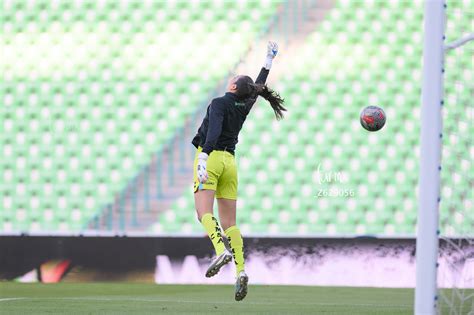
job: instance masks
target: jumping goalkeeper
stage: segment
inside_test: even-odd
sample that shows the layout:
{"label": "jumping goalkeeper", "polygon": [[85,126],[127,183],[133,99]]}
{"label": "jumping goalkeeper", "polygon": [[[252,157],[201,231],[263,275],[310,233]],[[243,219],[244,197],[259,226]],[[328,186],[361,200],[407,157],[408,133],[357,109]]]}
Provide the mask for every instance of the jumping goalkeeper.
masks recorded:
{"label": "jumping goalkeeper", "polygon": [[[246,297],[247,291],[248,277],[245,272],[243,240],[240,231],[236,225],[236,208],[238,180],[237,175],[237,168],[234,155],[239,133],[257,98],[261,96],[270,104],[278,120],[283,118],[283,111],[287,111],[282,105],[284,101],[277,93],[265,85],[272,63],[278,52],[277,43],[269,42],[265,62],[255,82],[249,76],[239,75],[230,79],[224,96],[213,99],[207,109],[206,115],[192,142],[197,149],[194,164],[194,190],[195,206],[199,220],[208,234],[217,255],[212,261],[206,273],[206,277],[211,277],[217,274],[222,266],[234,259],[237,276],[235,288],[235,298],[238,302]],[[214,198],[217,199],[220,222],[232,250],[232,254],[227,250],[223,242],[219,222],[213,215]]]}

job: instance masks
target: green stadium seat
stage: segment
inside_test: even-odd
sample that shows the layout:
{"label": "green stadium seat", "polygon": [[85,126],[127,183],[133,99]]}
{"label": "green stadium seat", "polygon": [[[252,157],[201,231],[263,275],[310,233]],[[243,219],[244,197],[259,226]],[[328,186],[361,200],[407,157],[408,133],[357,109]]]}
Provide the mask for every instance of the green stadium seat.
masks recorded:
{"label": "green stadium seat", "polygon": [[[52,71],[63,71],[63,65],[50,61],[51,67],[36,75],[12,63],[3,63],[4,71],[16,75],[0,79],[0,97],[6,105],[0,111],[5,126],[0,138],[5,153],[0,164],[4,172],[5,212],[0,214],[0,230],[81,230],[122,190],[133,177],[184,123],[197,105],[208,100],[208,94],[245,51],[246,47],[275,14],[279,1],[249,2],[173,1],[130,2],[125,8],[112,1],[102,7],[93,1],[76,4],[65,2],[53,9],[47,1],[31,3],[15,2],[1,21],[12,26],[4,31],[4,42],[13,53],[19,47],[15,37],[17,33],[31,34],[31,42],[45,33],[53,40],[61,40],[59,33],[52,30],[54,21],[59,21],[61,32],[72,33],[85,43],[73,42],[72,46],[89,45],[87,32],[97,35],[97,49],[86,52],[84,59],[97,60],[96,67],[76,60],[68,77],[58,81]],[[237,155],[240,168],[239,199],[245,203],[238,211],[240,225],[251,233],[262,234],[284,233],[295,234],[414,234],[416,221],[418,166],[421,71],[422,10],[419,2],[395,1],[367,1],[362,4],[351,1],[338,1],[326,19],[307,37],[306,42],[285,67],[294,70],[272,84],[286,100],[289,111],[284,120],[274,124],[272,111],[266,106],[256,105],[242,132]],[[467,54],[448,55],[446,59],[444,114],[451,118],[444,121],[445,134],[474,134],[474,127],[460,122],[468,113],[456,104],[470,102],[469,91],[459,89],[456,81],[473,81],[464,70],[472,63]],[[193,196],[188,191],[158,218],[151,231],[171,233],[201,233],[202,229],[193,214]],[[444,228],[452,232],[472,228],[473,218],[467,218],[463,224],[455,221],[450,207],[464,208],[460,195],[469,193],[469,184],[442,171],[443,184],[455,190],[442,192],[450,197],[450,203],[440,204]],[[338,188],[351,188],[356,192],[352,198],[331,197],[315,198],[319,188],[330,188],[331,184],[320,186],[314,173],[320,162],[326,172],[346,171],[350,177],[346,183],[331,183]],[[469,172],[469,139],[453,136],[442,139],[448,155],[443,156],[443,167]],[[386,128],[375,134],[368,134],[361,130],[358,119],[360,109],[370,103],[384,107],[389,117]],[[471,26],[466,17],[457,17],[447,22],[447,38],[453,39]],[[216,50],[223,42],[238,48],[215,58],[209,67],[205,50]],[[17,22],[11,13],[21,10],[27,13],[24,18],[35,22],[35,30],[27,30],[27,22]],[[190,52],[185,49],[176,49],[183,41],[204,48]],[[41,20],[37,12],[44,9],[50,10],[49,19]],[[466,9],[466,1],[449,4],[460,10]],[[71,11],[71,23],[64,20],[64,10]],[[53,186],[49,193],[40,188],[46,184]],[[35,205],[22,203],[26,195]],[[38,45],[39,56],[45,55],[45,49]],[[87,19],[88,12],[96,13],[92,21]],[[205,66],[207,70],[205,79],[200,72]],[[232,20],[231,25],[218,19]],[[193,64],[182,62],[192,58]],[[26,63],[27,70],[35,65]]]}
{"label": "green stadium seat", "polygon": [[[172,1],[131,2],[125,7],[112,2],[101,4],[91,1],[75,3],[63,2],[56,5],[44,1],[28,3],[15,2],[0,24],[13,26],[4,33],[4,42],[12,53],[24,48],[14,37],[20,33],[38,48],[38,56],[43,56],[42,63],[51,65],[43,69],[31,59],[23,69],[17,63],[2,62],[2,70],[16,73],[13,77],[0,79],[0,96],[6,105],[0,112],[0,116],[7,127],[0,137],[0,144],[11,149],[11,154],[3,156],[1,164],[8,177],[2,184],[12,191],[17,183],[33,183],[39,187],[44,183],[68,188],[62,191],[53,190],[46,196],[37,190],[24,192],[23,197],[33,194],[38,201],[37,207],[21,212],[28,214],[22,220],[9,217],[7,226],[13,231],[33,226],[36,231],[60,230],[80,231],[100,212],[104,205],[113,201],[115,195],[124,189],[128,182],[170,138],[201,102],[206,101],[209,93],[245,51],[246,47],[273,15],[280,2],[271,1],[266,10],[267,17],[255,24],[253,15],[237,15],[232,27],[236,33],[248,27],[241,40],[232,34],[232,29],[214,27],[220,18],[224,19],[233,3],[226,3],[217,9],[207,1],[200,2]],[[50,49],[40,40],[63,43],[67,34],[74,34],[69,42],[71,49],[70,63],[65,64],[48,57]],[[206,79],[202,79],[201,70],[207,58],[202,54],[222,48],[222,43],[228,46],[243,47],[214,58]],[[24,23],[12,18],[18,10],[25,13]],[[47,219],[41,218],[41,212],[56,213],[61,213],[59,221],[48,213]],[[193,60],[200,67],[192,67],[182,60]],[[181,230],[179,225],[165,227],[168,231]],[[78,57],[72,50],[84,50],[84,56]],[[47,20],[40,18],[40,11],[48,12]],[[69,187],[78,186],[78,194],[72,194]],[[64,78],[56,79],[54,71],[63,74]],[[252,6],[257,10],[264,4],[256,3]],[[206,47],[192,51],[185,47]],[[75,212],[74,218],[61,214]],[[95,34],[96,44],[91,41],[91,34]],[[77,203],[82,199],[88,199],[86,203]],[[65,20],[67,10],[71,19]],[[26,23],[27,20],[34,21],[34,25]],[[34,220],[29,222],[28,212]],[[193,91],[189,93],[190,81]],[[21,197],[12,195],[15,200]]]}

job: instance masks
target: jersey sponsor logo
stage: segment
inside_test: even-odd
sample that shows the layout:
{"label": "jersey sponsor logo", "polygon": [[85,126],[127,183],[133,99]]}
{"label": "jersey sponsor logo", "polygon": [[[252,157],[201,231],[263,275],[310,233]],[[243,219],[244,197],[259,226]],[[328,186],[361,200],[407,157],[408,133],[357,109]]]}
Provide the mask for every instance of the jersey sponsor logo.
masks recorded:
{"label": "jersey sponsor logo", "polygon": [[244,107],[245,106],[245,102],[235,102],[234,105],[240,107]]}
{"label": "jersey sponsor logo", "polygon": [[194,184],[194,192],[197,192],[199,190],[203,190],[204,188],[203,184],[210,185],[214,185],[214,182],[208,181],[207,180],[204,184],[197,181],[195,181]]}

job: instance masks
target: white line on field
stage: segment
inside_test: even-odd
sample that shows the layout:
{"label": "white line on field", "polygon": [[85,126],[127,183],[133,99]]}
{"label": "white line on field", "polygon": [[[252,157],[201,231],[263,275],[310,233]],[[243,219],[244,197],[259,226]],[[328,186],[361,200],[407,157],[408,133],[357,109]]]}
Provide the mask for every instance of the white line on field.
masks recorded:
{"label": "white line on field", "polygon": [[18,300],[22,300],[26,298],[21,297],[17,297],[15,298],[0,298],[0,302],[13,301]]}
{"label": "white line on field", "polygon": [[[82,301],[102,301],[106,302],[115,301],[123,301],[148,302],[155,303],[159,302],[164,303],[181,303],[204,304],[221,304],[225,305],[230,304],[235,304],[236,302],[219,301],[207,302],[203,301],[183,300],[159,299],[130,298],[125,298],[120,296],[114,298],[90,297],[70,297],[56,298],[52,297],[36,298],[12,298],[14,299],[44,300],[77,300]],[[308,303],[296,302],[292,304],[299,305],[305,305],[309,306],[313,305],[318,306],[345,306],[368,307],[395,308],[412,308],[412,305],[403,305],[399,304],[395,305],[391,304],[382,304],[360,303],[355,304],[343,303],[332,303],[320,302]],[[244,304],[257,305],[275,305],[275,302],[247,302]]]}

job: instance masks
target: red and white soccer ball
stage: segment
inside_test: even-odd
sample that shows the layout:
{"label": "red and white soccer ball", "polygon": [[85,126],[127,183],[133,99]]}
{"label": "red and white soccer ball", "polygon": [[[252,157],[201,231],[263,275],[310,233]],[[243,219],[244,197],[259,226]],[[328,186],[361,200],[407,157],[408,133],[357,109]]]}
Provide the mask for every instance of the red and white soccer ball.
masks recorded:
{"label": "red and white soccer ball", "polygon": [[361,111],[360,118],[360,122],[363,128],[369,131],[373,132],[382,129],[386,121],[386,117],[385,113],[381,107],[375,106],[367,106]]}

